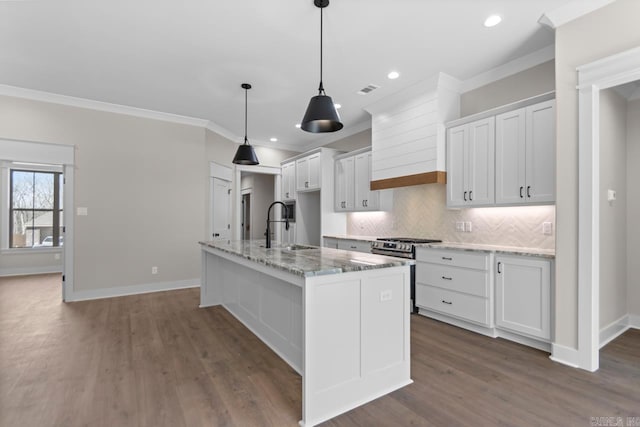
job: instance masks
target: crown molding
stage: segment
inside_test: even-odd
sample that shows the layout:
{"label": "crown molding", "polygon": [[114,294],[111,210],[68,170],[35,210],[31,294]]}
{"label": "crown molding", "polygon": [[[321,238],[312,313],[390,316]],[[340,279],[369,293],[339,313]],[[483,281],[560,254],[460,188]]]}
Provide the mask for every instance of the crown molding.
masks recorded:
{"label": "crown molding", "polygon": [[7,85],[0,84],[0,95],[8,96],[38,101],[107,112],[174,123],[201,127],[205,127],[208,122],[207,120],[178,115],[122,105],[109,103],[47,92]]}
{"label": "crown molding", "polygon": [[495,68],[482,73],[463,81],[462,86],[462,93],[481,87],[494,82],[554,59],[555,57],[555,45],[550,45],[524,56],[508,62]]}
{"label": "crown molding", "polygon": [[555,29],[565,24],[607,5],[613,2],[615,0],[575,0],[548,12],[544,13],[538,22],[551,28]]}

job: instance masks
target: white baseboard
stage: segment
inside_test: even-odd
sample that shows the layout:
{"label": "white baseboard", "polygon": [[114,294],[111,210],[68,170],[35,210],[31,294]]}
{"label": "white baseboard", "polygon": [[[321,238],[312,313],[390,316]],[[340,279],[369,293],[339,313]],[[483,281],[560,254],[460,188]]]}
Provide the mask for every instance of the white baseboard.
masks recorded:
{"label": "white baseboard", "polygon": [[84,290],[67,292],[66,298],[66,302],[90,300],[148,293],[181,289],[191,288],[200,286],[200,278],[186,280],[169,282],[161,282],[128,286],[90,290]]}
{"label": "white baseboard", "polygon": [[52,266],[30,267],[6,268],[0,268],[0,276],[7,276],[28,275],[37,274],[58,273],[62,273],[62,265],[54,265]]}
{"label": "white baseboard", "polygon": [[434,312],[425,308],[419,307],[419,313],[417,314],[427,317],[446,323],[484,335],[495,339],[498,335],[495,328],[478,325]]}
{"label": "white baseboard", "polygon": [[505,339],[543,351],[551,354],[551,343],[541,340],[532,338],[522,335],[497,328],[496,329],[498,337]]}
{"label": "white baseboard", "polygon": [[554,361],[574,368],[578,368],[580,359],[578,350],[573,348],[567,347],[556,343],[552,343],[551,348],[551,354],[550,359]]}
{"label": "white baseboard", "polygon": [[640,315],[629,314],[628,317],[628,327],[636,329],[640,329]]}
{"label": "white baseboard", "polygon": [[629,316],[630,315],[626,314],[621,317],[608,325],[600,329],[599,338],[599,348],[603,348],[605,346],[610,342],[625,332],[629,329]]}

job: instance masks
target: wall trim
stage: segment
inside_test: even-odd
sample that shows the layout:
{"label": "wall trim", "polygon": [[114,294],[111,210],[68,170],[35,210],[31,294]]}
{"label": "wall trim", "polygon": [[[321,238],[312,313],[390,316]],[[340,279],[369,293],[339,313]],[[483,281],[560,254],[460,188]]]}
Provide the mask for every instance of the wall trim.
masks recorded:
{"label": "wall trim", "polygon": [[551,343],[551,356],[548,357],[554,361],[574,368],[578,368],[580,364],[580,356],[578,350],[573,348],[568,347],[555,343]]}
{"label": "wall trim", "polygon": [[522,57],[515,59],[490,70],[483,72],[462,82],[461,93],[467,92],[505,78],[533,67],[549,61],[555,59],[555,45],[550,45]]}
{"label": "wall trim", "polygon": [[65,302],[69,302],[90,300],[125,296],[142,294],[156,292],[167,291],[199,287],[200,285],[200,278],[196,278],[187,280],[164,282],[160,282],[110,288],[104,288],[92,290],[82,290],[78,291],[74,290],[67,293]]}
{"label": "wall trim", "polygon": [[7,276],[32,275],[41,274],[58,273],[62,273],[63,270],[62,265],[49,265],[51,266],[29,267],[3,268],[0,268],[0,277]]}
{"label": "wall trim", "polygon": [[605,326],[600,329],[599,337],[600,341],[600,348],[602,348],[619,336],[626,332],[630,328],[629,323],[629,315],[625,313],[625,315]]}
{"label": "wall trim", "polygon": [[151,119],[187,125],[203,127],[207,127],[209,121],[204,119],[200,119],[168,113],[134,107],[75,97],[36,90],[0,84],[0,95],[3,95],[32,100],[101,111]]}
{"label": "wall trim", "polygon": [[629,328],[638,329],[640,329],[640,315],[629,314],[628,317],[628,324]]}
{"label": "wall trim", "polygon": [[554,29],[576,19],[593,11],[603,7],[614,1],[615,0],[575,0],[548,12],[544,13],[538,22],[543,25],[546,25]]}

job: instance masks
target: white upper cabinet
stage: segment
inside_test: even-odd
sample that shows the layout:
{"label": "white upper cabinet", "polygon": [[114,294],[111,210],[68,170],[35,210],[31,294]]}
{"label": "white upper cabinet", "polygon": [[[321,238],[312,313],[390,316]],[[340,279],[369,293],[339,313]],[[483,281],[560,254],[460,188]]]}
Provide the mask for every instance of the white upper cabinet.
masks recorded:
{"label": "white upper cabinet", "polygon": [[486,206],[494,203],[494,151],[495,147],[494,118],[490,117],[448,129],[447,141],[447,207],[456,207]]}
{"label": "white upper cabinet", "polygon": [[348,157],[336,160],[335,165],[335,205],[334,207],[336,211],[352,211],[354,208],[354,171],[354,156]]}
{"label": "white upper cabinet", "polygon": [[297,160],[296,161],[296,191],[308,191],[320,189],[321,169],[321,153],[318,152]]}
{"label": "white upper cabinet", "polygon": [[379,200],[380,202],[380,195],[379,191],[371,191],[370,187],[372,155],[370,151],[363,153],[355,156],[355,206],[357,210],[362,210],[366,211],[370,210],[374,211],[380,209]]}
{"label": "white upper cabinet", "polygon": [[391,207],[393,194],[391,190],[371,190],[372,158],[371,150],[363,149],[347,154],[336,159],[335,164],[335,193],[334,207],[335,211],[366,211],[389,210]]}
{"label": "white upper cabinet", "polygon": [[496,116],[496,204],[503,205],[549,203],[554,203],[555,196],[555,99],[501,114]]}
{"label": "white upper cabinet", "polygon": [[281,166],[282,184],[282,200],[292,200],[296,199],[296,166],[295,161],[286,163]]}

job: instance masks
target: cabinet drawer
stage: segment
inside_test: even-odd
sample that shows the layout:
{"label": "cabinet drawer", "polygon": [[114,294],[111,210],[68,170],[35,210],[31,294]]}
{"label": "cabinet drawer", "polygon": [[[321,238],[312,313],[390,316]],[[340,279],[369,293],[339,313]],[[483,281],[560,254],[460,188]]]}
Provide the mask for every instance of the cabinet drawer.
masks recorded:
{"label": "cabinet drawer", "polygon": [[444,250],[418,247],[416,250],[416,260],[426,262],[483,270],[488,270],[489,266],[489,255],[485,253],[475,253],[467,251]]}
{"label": "cabinet drawer", "polygon": [[473,270],[437,264],[418,262],[416,266],[416,282],[428,285],[470,294],[482,297],[489,297],[489,277],[488,272],[479,270]]}
{"label": "cabinet drawer", "polygon": [[338,239],[337,244],[337,249],[360,252],[369,253],[371,252],[371,242],[367,241],[352,240]]}
{"label": "cabinet drawer", "polygon": [[416,283],[416,304],[420,307],[433,310],[445,314],[454,316],[485,325],[489,325],[489,304],[488,299],[470,295],[454,292],[439,288]]}

